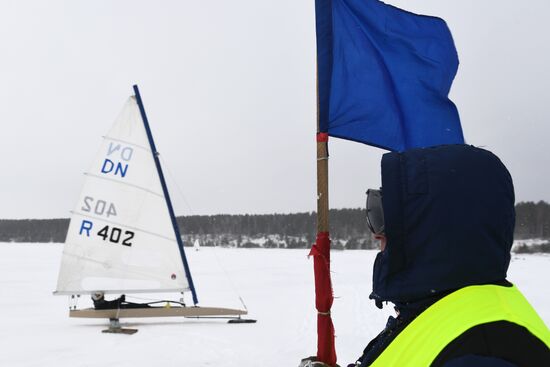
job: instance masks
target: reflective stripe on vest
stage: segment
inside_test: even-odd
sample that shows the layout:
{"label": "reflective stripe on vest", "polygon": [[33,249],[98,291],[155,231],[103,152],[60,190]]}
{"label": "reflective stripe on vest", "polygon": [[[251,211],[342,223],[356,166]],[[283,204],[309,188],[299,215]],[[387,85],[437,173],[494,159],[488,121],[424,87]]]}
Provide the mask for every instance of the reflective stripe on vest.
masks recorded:
{"label": "reflective stripe on vest", "polygon": [[428,367],[445,347],[464,332],[478,325],[498,321],[508,321],[524,327],[550,347],[550,331],[525,298],[516,287],[507,287],[491,285],[465,287],[443,298],[431,306],[410,323],[394,340],[373,363],[371,367],[390,367],[394,366],[405,367]]}

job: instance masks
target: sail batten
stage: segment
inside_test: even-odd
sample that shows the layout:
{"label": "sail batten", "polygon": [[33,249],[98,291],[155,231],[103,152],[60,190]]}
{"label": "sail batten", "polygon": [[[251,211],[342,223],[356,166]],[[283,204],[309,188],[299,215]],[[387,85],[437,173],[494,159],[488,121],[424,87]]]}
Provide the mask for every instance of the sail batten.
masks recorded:
{"label": "sail batten", "polygon": [[[130,292],[134,294],[143,293],[179,293],[189,291],[189,288],[176,288],[172,289],[135,289]],[[98,291],[98,290],[90,291],[74,290],[66,290],[64,291],[54,291],[53,294],[56,295],[62,295],[60,296],[67,295],[69,296],[74,295],[89,295],[94,293]],[[127,289],[114,289],[110,290],[99,290],[105,294],[119,294],[128,293]]]}
{"label": "sail batten", "polygon": [[130,145],[134,147],[142,149],[150,153],[151,153],[151,151],[150,147],[146,146],[139,145],[132,142],[120,139],[115,138],[105,135],[103,138],[111,141],[125,144]]}
{"label": "sail batten", "polygon": [[191,289],[187,272],[182,261],[179,234],[174,228],[171,207],[167,198],[167,193],[158,170],[156,159],[136,98],[132,96],[128,99],[121,112],[102,141],[96,157],[84,177],[84,182],[80,197],[72,214],[62,257],[57,286],[55,294],[88,294],[98,290],[107,293],[141,293],[183,291]]}
{"label": "sail batten", "polygon": [[158,196],[164,198],[164,194],[156,192],[149,189],[145,187],[141,187],[137,185],[132,184],[104,177],[91,173],[85,172],[87,173],[84,173],[85,176],[97,178],[97,179],[110,181],[117,184],[130,186],[140,190],[142,190]]}

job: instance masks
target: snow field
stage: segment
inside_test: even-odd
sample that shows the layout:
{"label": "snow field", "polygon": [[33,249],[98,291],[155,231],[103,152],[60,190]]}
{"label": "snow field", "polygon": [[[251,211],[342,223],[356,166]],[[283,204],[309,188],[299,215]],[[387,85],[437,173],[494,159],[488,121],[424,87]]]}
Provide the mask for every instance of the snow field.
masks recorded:
{"label": "snow field", "polygon": [[[256,324],[227,324],[222,320],[202,320],[178,318],[134,319],[121,320],[125,326],[138,328],[139,332],[132,336],[100,333],[107,325],[107,320],[69,319],[67,296],[53,296],[62,249],[62,244],[0,244],[0,366],[119,366],[123,367],[176,366],[261,366],[265,367],[297,366],[300,359],[316,353],[316,312],[314,308],[313,265],[307,250],[204,248],[199,251],[186,248],[201,306],[240,307],[239,295],[243,298],[250,312],[249,317],[259,320]],[[379,311],[368,298],[371,288],[372,266],[376,251],[333,251],[331,255],[335,298],[333,309],[338,359],[341,365],[351,362],[360,355],[366,344],[381,330],[392,311],[391,306]],[[547,287],[550,276],[550,255],[514,255],[508,279],[517,284],[545,321],[550,324],[550,292]],[[80,307],[90,306],[86,295],[79,302]],[[186,302],[191,303],[190,295],[186,295]],[[141,299],[151,296],[135,295]]]}

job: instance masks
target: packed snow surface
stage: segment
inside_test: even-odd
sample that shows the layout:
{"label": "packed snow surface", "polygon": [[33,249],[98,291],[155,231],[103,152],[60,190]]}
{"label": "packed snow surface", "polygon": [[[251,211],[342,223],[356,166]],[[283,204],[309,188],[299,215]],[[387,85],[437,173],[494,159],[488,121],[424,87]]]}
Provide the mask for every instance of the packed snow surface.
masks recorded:
{"label": "packed snow surface", "polygon": [[[314,308],[313,263],[307,257],[308,250],[203,248],[198,251],[186,248],[201,306],[240,307],[239,295],[243,298],[249,310],[249,317],[259,320],[256,324],[228,324],[221,320],[202,320],[178,318],[132,319],[122,320],[124,326],[138,328],[136,335],[101,334],[108,324],[106,320],[68,318],[69,303],[67,296],[53,296],[62,249],[62,244],[0,244],[0,366],[129,366],[133,367],[253,366],[271,367],[297,366],[300,359],[316,353],[316,312]],[[379,311],[368,298],[371,288],[372,267],[376,251],[332,251],[333,286],[336,297],[333,308],[338,358],[341,365],[354,361],[366,345],[383,327],[388,316],[393,313],[391,306]],[[508,278],[520,288],[548,325],[550,321],[550,293],[547,288],[550,275],[550,255],[514,255]],[[80,308],[90,306],[89,300],[83,296],[79,303]],[[190,303],[190,296],[186,294],[186,302]]]}

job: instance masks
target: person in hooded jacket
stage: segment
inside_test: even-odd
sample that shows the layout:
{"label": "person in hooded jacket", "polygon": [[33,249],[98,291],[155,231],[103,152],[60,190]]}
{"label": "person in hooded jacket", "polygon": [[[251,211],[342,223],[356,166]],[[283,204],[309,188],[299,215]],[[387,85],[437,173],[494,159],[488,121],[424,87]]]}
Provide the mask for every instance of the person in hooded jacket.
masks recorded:
{"label": "person in hooded jacket", "polygon": [[370,229],[381,243],[381,249],[375,260],[373,276],[373,291],[370,296],[379,308],[392,302],[397,313],[397,317],[390,317],[384,330],[368,344],[358,362],[349,366],[450,367],[517,367],[550,366],[550,331],[517,288],[506,279],[515,224],[514,193],[512,178],[503,163],[489,151],[466,145],[446,145],[383,155],[382,163],[382,189],[368,191],[367,216]]}

